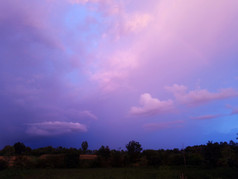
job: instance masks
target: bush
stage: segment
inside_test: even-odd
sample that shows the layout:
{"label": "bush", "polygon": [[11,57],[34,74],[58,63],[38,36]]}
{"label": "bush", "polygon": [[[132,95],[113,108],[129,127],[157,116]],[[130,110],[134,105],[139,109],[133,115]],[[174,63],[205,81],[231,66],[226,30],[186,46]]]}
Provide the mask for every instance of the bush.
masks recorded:
{"label": "bush", "polygon": [[8,164],[7,161],[0,159],[0,170],[4,170],[4,169],[8,168]]}
{"label": "bush", "polygon": [[58,154],[50,154],[39,158],[37,162],[37,167],[40,168],[64,168],[64,155]]}
{"label": "bush", "polygon": [[33,168],[35,167],[35,163],[34,163],[32,158],[31,157],[23,156],[17,156],[14,162],[14,167],[17,168]]}
{"label": "bush", "polygon": [[79,163],[79,154],[77,153],[68,153],[70,154],[66,154],[64,158],[64,163],[66,168],[74,168],[78,167]]}

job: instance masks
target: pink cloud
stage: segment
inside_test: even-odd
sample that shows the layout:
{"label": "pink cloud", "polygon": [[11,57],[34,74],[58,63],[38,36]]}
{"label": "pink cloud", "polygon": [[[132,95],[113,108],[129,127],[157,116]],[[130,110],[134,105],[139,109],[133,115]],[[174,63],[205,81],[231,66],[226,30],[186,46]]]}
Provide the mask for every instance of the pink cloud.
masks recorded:
{"label": "pink cloud", "polygon": [[153,123],[149,123],[144,125],[144,128],[148,130],[154,131],[155,130],[161,130],[171,128],[175,128],[182,127],[184,123],[184,121],[183,120],[180,120],[176,121],[169,122]]}
{"label": "pink cloud", "polygon": [[217,100],[220,100],[238,96],[238,91],[234,89],[231,88],[221,89],[217,92],[209,92],[209,91],[205,89],[201,89],[188,91],[186,86],[174,84],[172,87],[166,87],[167,90],[173,93],[177,101],[178,101],[185,104],[192,105],[199,105]]}
{"label": "pink cloud", "polygon": [[147,27],[151,23],[153,18],[152,15],[144,13],[128,13],[124,12],[120,14],[119,19],[115,19],[116,21],[109,26],[108,30],[109,31],[104,34],[103,35],[104,38],[110,36],[114,38],[117,41],[126,36],[130,35],[137,34]]}
{"label": "pink cloud", "polygon": [[130,110],[130,114],[135,115],[140,115],[144,116],[149,115],[154,115],[168,112],[173,110],[174,105],[173,107],[173,102],[172,100],[162,101],[158,100],[160,99],[152,98],[152,97],[149,93],[145,93],[140,96],[140,101],[141,107],[132,107]]}
{"label": "pink cloud", "polygon": [[106,63],[101,64],[96,72],[90,73],[91,79],[91,80],[96,81],[97,81],[102,89],[106,91],[112,91],[118,88],[118,86],[122,85],[126,78],[129,76],[130,72],[138,67],[138,57],[136,54],[136,49],[131,48],[130,51],[126,51],[116,50],[112,52],[111,53],[107,52],[106,56],[101,54],[100,57],[106,61]]}
{"label": "pink cloud", "polygon": [[96,120],[99,118],[90,111],[86,110],[85,111],[81,111],[80,114],[81,115],[92,119]]}
{"label": "pink cloud", "polygon": [[87,131],[87,127],[85,125],[78,123],[69,122],[53,121],[47,121],[49,122],[44,122],[38,123],[28,124],[28,128],[26,132],[27,134],[37,136],[55,136],[63,134],[71,133],[76,132],[85,132]]}
{"label": "pink cloud", "polygon": [[[146,74],[152,69],[156,67],[156,72],[152,71],[158,75],[164,74],[168,79],[167,71],[173,71],[174,74],[180,76],[186,75],[194,70],[198,70],[212,64],[209,59],[211,53],[215,53],[221,43],[216,43],[224,29],[228,26],[224,25],[231,19],[233,13],[236,13],[236,8],[233,7],[231,3],[216,3],[213,1],[206,3],[206,7],[204,7],[204,2],[197,0],[188,3],[184,0],[172,3],[165,0],[159,1],[150,1],[150,9],[138,8],[130,5],[135,2],[108,0],[67,0],[74,4],[82,4],[88,6],[100,16],[102,15],[103,21],[98,24],[104,28],[100,33],[100,37],[96,40],[98,44],[98,48],[93,52],[99,60],[95,62],[93,70],[88,70],[91,78],[99,83],[102,88],[109,91],[116,89],[125,84],[120,81],[127,81],[133,72],[139,69]],[[135,56],[134,61],[137,65],[132,66],[128,65],[122,68],[123,65],[131,61],[126,57],[117,55],[121,52]],[[148,3],[145,1],[141,1],[139,6],[146,7]],[[225,14],[221,18],[213,18],[219,16],[221,11]],[[110,64],[115,61],[119,67]],[[190,10],[196,8],[196,13]],[[128,84],[134,83],[132,80]],[[182,69],[186,67],[186,71]]]}
{"label": "pink cloud", "polygon": [[232,114],[238,114],[238,108],[234,108],[232,111]]}
{"label": "pink cloud", "polygon": [[87,118],[85,119],[90,119],[97,120],[98,119],[96,115],[95,115],[90,111],[86,110],[82,111],[74,109],[70,109],[66,111],[65,110],[65,115],[69,117],[69,118],[73,117],[72,118],[82,119]]}
{"label": "pink cloud", "polygon": [[125,6],[129,3],[125,1],[103,0],[69,0],[67,1],[73,4],[81,4],[88,7],[89,11],[93,11],[104,20],[97,23],[102,29],[99,36],[95,39],[92,40],[96,42],[98,46],[93,53],[96,55],[92,58],[93,63],[88,65],[86,70],[90,77],[90,79],[98,83],[101,89],[105,91],[111,91],[115,90],[119,87],[125,84],[121,82],[126,80],[131,72],[138,67],[138,63],[140,58],[140,52],[143,47],[137,43],[138,41],[133,38],[130,42],[125,37],[131,38],[131,36],[140,35],[144,29],[146,29],[153,20],[153,15],[149,13],[136,10],[130,12]]}
{"label": "pink cloud", "polygon": [[238,107],[235,107],[231,105],[227,105],[227,108],[231,109],[232,111],[230,115],[234,115],[238,114]]}
{"label": "pink cloud", "polygon": [[[57,106],[54,104],[50,105],[46,105],[42,106],[40,105],[35,107],[44,111],[42,115],[42,118],[57,120],[72,121],[84,121],[84,122],[92,120],[98,120],[98,118],[92,111],[88,110],[83,110],[79,108],[76,106],[72,108],[68,108],[64,106]],[[21,102],[20,100],[19,102]]]}
{"label": "pink cloud", "polygon": [[216,114],[218,115],[206,115],[200,116],[190,117],[191,119],[198,120],[205,120],[218,118],[224,115]]}

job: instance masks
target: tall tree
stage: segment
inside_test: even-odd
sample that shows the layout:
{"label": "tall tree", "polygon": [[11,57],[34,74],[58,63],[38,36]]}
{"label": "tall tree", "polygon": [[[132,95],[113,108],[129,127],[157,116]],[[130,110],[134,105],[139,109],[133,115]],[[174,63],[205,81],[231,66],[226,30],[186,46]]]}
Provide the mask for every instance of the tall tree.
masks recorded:
{"label": "tall tree", "polygon": [[87,141],[83,141],[81,145],[83,151],[85,154],[88,148],[88,142]]}
{"label": "tall tree", "polygon": [[22,143],[20,142],[18,142],[14,144],[15,153],[18,155],[22,155],[26,150],[26,146]]}
{"label": "tall tree", "polygon": [[98,153],[97,151],[98,155],[102,156],[103,158],[108,159],[110,156],[110,150],[108,146],[104,147],[103,144],[98,151]]}
{"label": "tall tree", "polygon": [[135,162],[139,159],[140,155],[140,153],[142,150],[141,144],[140,143],[133,140],[129,142],[126,146],[130,160],[131,162]]}

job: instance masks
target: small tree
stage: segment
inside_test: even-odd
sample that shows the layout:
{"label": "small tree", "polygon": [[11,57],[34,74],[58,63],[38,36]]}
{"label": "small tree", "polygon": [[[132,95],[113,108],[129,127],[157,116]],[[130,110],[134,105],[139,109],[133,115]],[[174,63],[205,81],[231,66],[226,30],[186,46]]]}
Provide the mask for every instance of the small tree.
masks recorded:
{"label": "small tree", "polygon": [[18,155],[20,155],[24,154],[25,150],[26,152],[26,147],[23,143],[19,142],[18,142],[14,144],[15,153]]}
{"label": "small tree", "polygon": [[135,162],[139,159],[140,155],[140,153],[142,150],[141,144],[138,142],[132,140],[132,141],[129,142],[126,146],[130,160],[131,162]]}
{"label": "small tree", "polygon": [[12,146],[9,145],[5,146],[2,150],[2,154],[5,156],[11,156],[15,154],[15,148]]}
{"label": "small tree", "polygon": [[105,146],[101,146],[97,153],[99,153],[97,154],[103,157],[103,158],[108,159],[110,156],[110,150],[108,146],[104,147]]}
{"label": "small tree", "polygon": [[88,142],[87,141],[83,141],[81,145],[83,151],[85,154],[88,148]]}

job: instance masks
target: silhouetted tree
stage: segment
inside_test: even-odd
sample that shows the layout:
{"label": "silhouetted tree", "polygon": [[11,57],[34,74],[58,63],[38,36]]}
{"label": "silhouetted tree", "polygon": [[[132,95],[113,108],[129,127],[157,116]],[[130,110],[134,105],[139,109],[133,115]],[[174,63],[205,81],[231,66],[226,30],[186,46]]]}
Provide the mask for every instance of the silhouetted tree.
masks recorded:
{"label": "silhouetted tree", "polygon": [[26,147],[23,143],[19,142],[18,142],[14,144],[15,154],[20,155],[21,155],[26,151]]}
{"label": "silhouetted tree", "polygon": [[46,146],[48,147],[36,148],[38,149],[33,149],[31,153],[36,156],[39,156],[43,154],[51,154],[56,153],[56,149],[51,146]]}
{"label": "silhouetted tree", "polygon": [[5,146],[2,150],[2,155],[7,156],[11,156],[15,154],[15,148],[12,146],[9,145]]}
{"label": "silhouetted tree", "polygon": [[118,151],[114,150],[112,150],[111,153],[111,166],[114,167],[123,167],[124,165],[124,157],[123,152]]}
{"label": "silhouetted tree", "polygon": [[110,156],[110,150],[108,146],[104,147],[105,146],[101,146],[97,153],[97,154],[101,156],[105,159],[108,159]]}
{"label": "silhouetted tree", "polygon": [[229,145],[235,146],[237,144],[232,140],[230,140]]}
{"label": "silhouetted tree", "polygon": [[87,141],[83,141],[81,145],[82,149],[84,153],[87,151],[88,147],[88,142]]}
{"label": "silhouetted tree", "polygon": [[219,159],[221,156],[220,145],[216,142],[217,143],[212,143],[212,141],[208,141],[207,145],[204,152],[206,152],[203,154],[205,154],[204,156],[207,161],[208,161],[209,165],[214,167],[217,166],[217,163]]}
{"label": "silhouetted tree", "polygon": [[132,140],[132,141],[129,142],[126,146],[130,160],[131,162],[135,162],[139,159],[140,153],[142,150],[141,144],[138,142]]}
{"label": "silhouetted tree", "polygon": [[147,160],[148,164],[148,165],[157,166],[161,165],[162,161],[161,162],[162,158],[159,154],[161,154],[157,151],[153,150],[144,150],[143,152],[143,156],[145,156]]}

